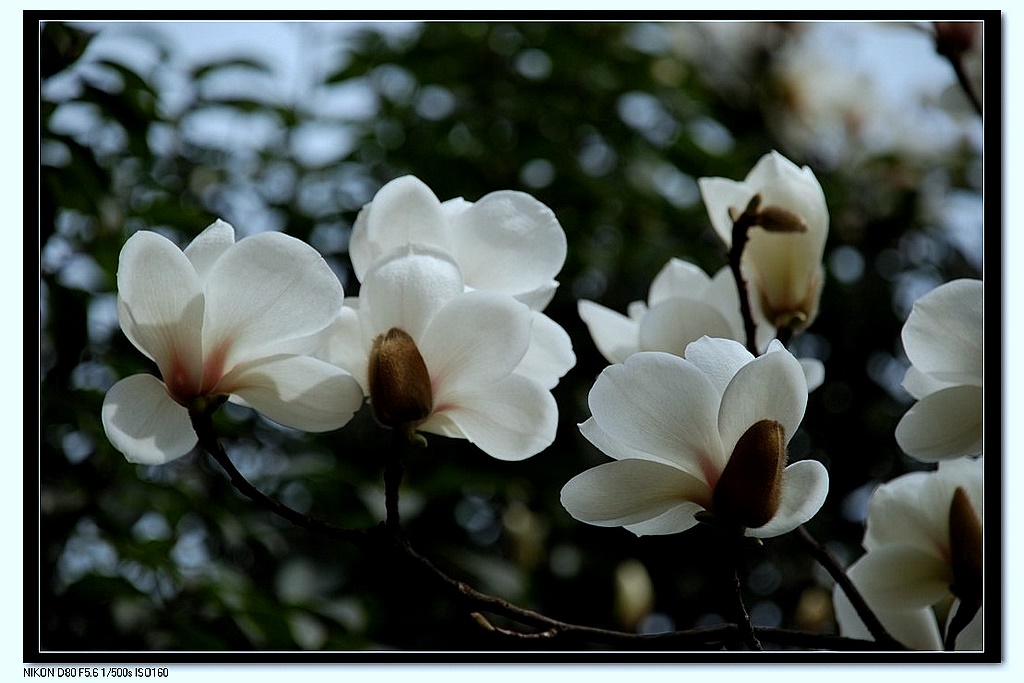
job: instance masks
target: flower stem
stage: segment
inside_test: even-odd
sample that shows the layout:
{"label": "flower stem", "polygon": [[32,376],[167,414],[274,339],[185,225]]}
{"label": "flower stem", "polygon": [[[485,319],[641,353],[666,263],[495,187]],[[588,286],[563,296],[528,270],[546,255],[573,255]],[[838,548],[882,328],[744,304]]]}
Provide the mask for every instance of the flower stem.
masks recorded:
{"label": "flower stem", "polygon": [[408,440],[401,434],[400,430],[393,430],[393,436],[391,444],[385,452],[384,482],[385,488],[386,526],[397,538],[402,536],[399,508],[399,490],[403,474],[402,460]]}
{"label": "flower stem", "polygon": [[743,319],[747,350],[755,357],[759,355],[756,340],[756,325],[753,318],[747,285],[741,270],[741,259],[748,240],[748,230],[756,224],[757,220],[756,213],[761,201],[760,195],[754,195],[743,212],[733,220],[731,247],[728,253],[728,263],[737,287],[740,303],[740,312]]}
{"label": "flower stem", "polygon": [[802,525],[797,531],[800,537],[816,559],[828,572],[845,593],[861,620],[878,643],[893,649],[904,649],[904,647],[889,634],[847,575],[842,567],[832,553],[818,542]]}

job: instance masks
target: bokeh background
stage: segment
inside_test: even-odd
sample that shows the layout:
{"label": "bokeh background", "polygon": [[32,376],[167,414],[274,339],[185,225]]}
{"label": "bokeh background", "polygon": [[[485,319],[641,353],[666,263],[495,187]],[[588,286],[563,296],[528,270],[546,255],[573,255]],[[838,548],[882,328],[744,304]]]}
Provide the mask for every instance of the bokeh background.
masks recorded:
{"label": "bokeh background", "polygon": [[[845,563],[858,557],[865,502],[874,485],[923,466],[900,454],[892,433],[910,400],[899,384],[907,365],[898,334],[914,300],[945,280],[982,276],[984,143],[982,123],[934,45],[931,24],[771,23],[431,23],[421,24],[283,24],[270,39],[264,25],[47,23],[40,26],[41,122],[39,576],[41,650],[470,650],[495,644],[428,584],[395,576],[343,543],[329,543],[278,520],[239,496],[212,460],[198,452],[161,467],[132,466],[106,441],[98,414],[105,390],[121,377],[153,369],[118,330],[114,274],[121,245],[136,229],[157,230],[182,246],[218,217],[233,223],[239,235],[277,229],[307,241],[324,254],[350,295],[359,292],[345,249],[353,219],[385,181],[411,172],[444,200],[511,188],[530,192],[554,210],[570,244],[557,295],[546,311],[572,338],[578,362],[554,391],[561,412],[557,440],[548,450],[520,464],[494,461],[465,442],[436,437],[407,463],[401,509],[413,546],[451,574],[485,591],[568,622],[650,633],[720,623],[730,608],[716,537],[706,528],[664,538],[577,524],[560,506],[557,493],[568,478],[607,459],[580,436],[576,424],[588,417],[587,392],[605,364],[575,310],[584,298],[620,311],[646,296],[651,280],[671,256],[688,259],[712,274],[726,262],[696,190],[699,176],[743,177],[762,154],[774,149],[815,170],[832,215],[820,316],[790,348],[825,362],[826,382],[813,393],[789,457],[819,459],[830,469],[830,498],[807,528]],[[230,457],[253,483],[298,509],[349,527],[371,527],[384,517],[380,451],[388,437],[365,410],[341,431],[316,436],[283,429],[245,409],[225,405],[216,422]],[[781,536],[748,555],[744,591],[754,624],[835,633],[830,604],[831,581],[795,538]],[[981,88],[983,40],[980,24],[963,59],[975,88]],[[221,34],[224,51],[196,50]]]}

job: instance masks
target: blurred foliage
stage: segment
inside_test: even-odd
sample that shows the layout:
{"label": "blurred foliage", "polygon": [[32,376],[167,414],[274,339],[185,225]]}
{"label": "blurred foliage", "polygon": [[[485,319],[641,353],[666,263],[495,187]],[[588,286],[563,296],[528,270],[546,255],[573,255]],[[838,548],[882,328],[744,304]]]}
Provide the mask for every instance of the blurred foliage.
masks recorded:
{"label": "blurred foliage", "polygon": [[[409,172],[423,179],[442,200],[460,196],[472,201],[497,188],[527,190],[553,209],[569,237],[569,253],[549,314],[570,333],[579,362],[555,390],[562,424],[550,449],[522,463],[495,462],[464,442],[436,437],[408,463],[401,501],[408,534],[418,551],[478,588],[566,621],[602,627],[683,628],[719,623],[729,606],[715,537],[703,527],[678,536],[637,538],[622,529],[601,529],[574,522],[559,504],[559,489],[570,477],[606,459],[581,437],[575,425],[588,416],[586,395],[604,363],[576,312],[577,299],[591,299],[618,311],[646,295],[651,279],[670,257],[686,258],[713,273],[726,262],[695,189],[698,176],[743,177],[761,155],[774,148],[815,170],[828,198],[832,227],[825,259],[829,275],[818,321],[793,344],[826,362],[826,384],[813,393],[790,457],[820,459],[831,471],[830,499],[808,528],[846,562],[858,555],[864,494],[871,486],[917,466],[898,452],[892,430],[909,403],[898,387],[905,365],[898,334],[910,300],[943,280],[980,274],[944,228],[943,197],[980,197],[982,149],[969,139],[929,155],[852,147],[839,156],[792,143],[783,124],[795,120],[793,86],[781,79],[778,64],[807,26],[759,23],[734,51],[702,24],[432,23],[407,31],[362,31],[337,48],[340,60],[313,92],[329,104],[319,108],[264,101],[258,85],[230,91],[223,79],[269,77],[270,67],[250,59],[225,59],[192,69],[169,106],[161,92],[173,53],[152,34],[143,40],[156,57],[149,71],[89,55],[94,34],[64,23],[41,26],[40,493],[40,641],[42,650],[469,649],[494,646],[466,614],[456,612],[429,586],[374,565],[350,547],[321,540],[282,522],[240,497],[211,459],[198,452],[159,468],[130,465],[105,439],[98,415],[106,388],[129,373],[154,370],[116,327],[115,274],[119,248],[136,229],[158,230],[182,246],[219,216],[246,233],[277,228],[311,243],[329,259],[350,295],[359,291],[344,249],[355,213],[385,181]],[[226,405],[216,422],[230,455],[250,481],[296,508],[346,526],[371,527],[384,514],[379,449],[388,439],[365,411],[336,434],[307,435],[278,427],[246,410]],[[794,538],[781,537],[750,554],[746,592],[755,623],[834,632],[827,595],[831,582]],[[623,625],[616,615],[616,575],[637,576],[637,560],[650,577],[650,604]],[[303,158],[299,143],[341,133],[347,142],[336,156]],[[331,107],[331,93],[359,93],[363,105]],[[205,122],[225,122],[212,137],[198,134]]]}

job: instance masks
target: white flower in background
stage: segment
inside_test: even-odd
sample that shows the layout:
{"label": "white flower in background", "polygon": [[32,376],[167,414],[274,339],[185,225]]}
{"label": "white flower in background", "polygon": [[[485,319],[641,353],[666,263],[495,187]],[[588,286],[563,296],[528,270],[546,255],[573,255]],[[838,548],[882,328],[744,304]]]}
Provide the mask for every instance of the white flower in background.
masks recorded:
{"label": "white flower in background", "polygon": [[141,231],[131,236],[121,250],[117,274],[119,322],[124,333],[139,350],[157,364],[162,380],[145,373],[119,380],[106,394],[102,409],[102,423],[110,442],[132,462],[159,465],[188,453],[198,442],[187,410],[204,408],[223,398],[248,405],[282,425],[307,431],[326,431],[342,427],[362,404],[361,390],[352,377],[329,363],[296,353],[302,339],[330,325],[343,299],[341,284],[319,254],[303,242],[279,233],[263,233],[235,242],[233,227],[219,219],[205,230],[183,251],[158,233]]}
{"label": "white flower in background", "polygon": [[[641,351],[663,351],[683,357],[687,345],[703,336],[726,338],[744,342],[745,334],[735,280],[728,267],[724,267],[710,279],[702,269],[691,263],[673,258],[659,272],[651,284],[647,302],[637,301],[629,304],[628,317],[591,301],[579,300],[578,310],[598,349],[609,362],[620,363],[634,353]],[[810,391],[817,388],[824,380],[824,366],[817,359],[800,359]],[[765,350],[777,331],[768,323],[757,325],[758,347]]]}
{"label": "white flower in background", "polygon": [[898,423],[895,434],[898,444],[909,455],[921,461],[931,462],[963,456],[973,456],[981,454],[983,440],[984,290],[982,280],[958,279],[941,285],[916,301],[902,331],[903,344],[911,366],[904,377],[903,386],[917,401]]}
{"label": "white flower in background", "polygon": [[566,236],[554,213],[545,205],[526,193],[508,190],[489,193],[474,203],[457,198],[442,203],[422,181],[412,176],[403,176],[384,185],[358,215],[353,228],[349,249],[354,271],[362,283],[375,262],[396,249],[414,243],[428,244],[446,251],[459,267],[466,289],[491,291],[513,296],[533,310],[532,340],[524,364],[551,389],[576,362],[570,338],[560,326],[541,312],[551,300],[558,286],[555,278],[564,264],[567,251]]}
{"label": "white flower in background", "polygon": [[698,185],[714,229],[727,246],[731,248],[734,220],[744,212],[754,197],[761,199],[757,208],[758,223],[748,233],[748,239],[741,261],[741,269],[748,286],[750,303],[756,322],[766,321],[776,328],[788,327],[797,332],[810,325],[816,316],[824,278],[822,259],[828,232],[829,216],[822,188],[809,168],[797,166],[774,150],[761,158],[742,182],[721,178],[699,178]]}
{"label": "white flower in background", "polygon": [[773,537],[790,531],[811,518],[822,506],[828,490],[828,474],[819,461],[804,460],[786,466],[786,447],[803,418],[807,400],[806,383],[798,361],[777,341],[771,343],[767,353],[755,359],[739,342],[705,337],[687,346],[684,358],[661,352],[643,352],[632,355],[622,364],[609,366],[602,372],[588,396],[592,417],[579,426],[585,437],[615,461],[597,466],[574,477],[562,488],[561,503],[576,520],[599,526],[622,526],[638,535],[678,533],[697,525],[700,512],[710,511],[719,522],[753,537]]}
{"label": "white flower in background", "polygon": [[[982,605],[983,571],[983,458],[954,460],[940,463],[937,471],[908,473],[876,488],[870,500],[864,542],[866,553],[849,567],[846,573],[891,635],[910,648],[928,650],[943,649],[946,634],[958,610],[965,610],[960,619],[969,621],[956,639],[956,649],[982,649],[984,612]],[[834,589],[836,616],[843,636],[871,638],[841,588]]]}
{"label": "white flower in background", "polygon": [[379,421],[412,437],[415,430],[469,440],[491,456],[503,460],[521,460],[538,453],[553,442],[557,423],[557,406],[546,385],[522,369],[535,319],[528,307],[510,296],[484,291],[466,291],[459,268],[446,252],[424,245],[413,245],[391,252],[366,273],[358,301],[348,303],[331,330],[328,358],[350,372],[360,381]]}

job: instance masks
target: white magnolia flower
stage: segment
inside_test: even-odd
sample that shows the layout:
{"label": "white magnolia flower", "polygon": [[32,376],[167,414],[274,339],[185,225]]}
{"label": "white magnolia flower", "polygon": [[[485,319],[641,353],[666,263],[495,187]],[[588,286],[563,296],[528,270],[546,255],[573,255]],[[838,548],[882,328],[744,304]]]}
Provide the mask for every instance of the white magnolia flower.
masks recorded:
{"label": "white magnolia flower", "polygon": [[754,197],[759,197],[756,227],[749,230],[740,268],[748,285],[751,307],[757,322],[765,321],[777,328],[788,327],[796,331],[808,327],[816,316],[824,278],[822,259],[828,232],[829,216],[822,189],[810,168],[797,166],[774,150],[761,158],[742,182],[721,178],[699,178],[698,185],[712,225],[727,247],[731,247],[734,220],[744,212]]}
{"label": "white magnolia flower", "polygon": [[[659,272],[651,284],[647,302],[635,301],[628,306],[628,317],[591,301],[579,300],[578,310],[598,349],[609,362],[620,363],[638,351],[662,351],[682,356],[690,343],[704,336],[732,339],[741,342],[745,342],[745,332],[735,280],[728,267],[723,267],[711,279],[696,265],[673,257]],[[816,359],[800,359],[810,391],[820,386],[824,378],[824,365]],[[763,351],[776,334],[775,328],[766,322],[757,326],[758,347]]]}
{"label": "white magnolia flower", "polygon": [[[908,473],[876,488],[869,503],[867,525],[863,546],[867,552],[847,569],[848,576],[891,635],[911,649],[944,649],[944,636],[959,610],[965,610],[960,619],[971,619],[956,638],[956,649],[981,649],[983,645],[983,527],[984,521],[983,458],[941,462],[937,471]],[[871,638],[841,587],[834,590],[835,615],[844,636]]]}
{"label": "white magnolia flower", "polygon": [[501,460],[521,460],[540,452],[554,441],[558,407],[545,385],[520,370],[530,342],[533,317],[528,307],[510,296],[484,291],[466,291],[458,266],[446,252],[424,245],[411,244],[381,259],[365,275],[358,301],[349,301],[333,327],[328,351],[330,360],[348,370],[360,381],[378,419],[385,425],[405,431],[411,437],[414,430],[469,440],[490,455]]}
{"label": "white magnolia flower", "polygon": [[119,322],[127,338],[158,367],[163,381],[149,374],[134,375],[117,382],[104,396],[102,423],[110,442],[132,462],[159,465],[188,453],[198,442],[187,410],[200,409],[223,397],[248,405],[280,424],[307,431],[327,431],[343,426],[363,402],[359,387],[352,377],[331,364],[295,353],[295,341],[330,324],[343,298],[338,279],[316,251],[297,239],[278,233],[264,233],[235,242],[233,227],[218,219],[183,251],[155,232],[141,231],[131,236],[121,250],[117,275]]}
{"label": "white magnolia flower", "polygon": [[523,367],[550,389],[576,362],[570,339],[563,328],[542,312],[559,286],[555,278],[564,264],[567,251],[566,236],[553,212],[545,205],[526,193],[515,191],[491,192],[474,203],[457,198],[442,203],[422,181],[412,176],[403,176],[384,185],[358,215],[353,228],[349,249],[353,267],[358,279],[363,282],[374,263],[396,249],[414,243],[428,244],[446,251],[459,267],[466,289],[492,291],[513,296],[533,310],[532,340]]}
{"label": "white magnolia flower", "polygon": [[905,375],[903,386],[917,401],[898,423],[895,435],[900,447],[913,458],[929,462],[958,457],[979,455],[982,451],[984,305],[982,280],[960,279],[943,284],[922,297],[915,303],[902,331],[904,348],[912,365]]}
{"label": "white magnolia flower", "polygon": [[705,337],[687,346],[684,358],[661,352],[638,352],[621,364],[609,366],[602,372],[588,396],[592,417],[579,426],[583,435],[613,460],[575,476],[562,488],[561,503],[576,520],[599,526],[623,526],[638,535],[681,533],[698,523],[697,514],[707,510],[724,525],[742,530],[745,535],[762,538],[784,534],[810,519],[824,503],[828,487],[827,471],[818,461],[804,460],[786,466],[786,446],[801,422],[807,402],[807,388],[799,363],[778,341],[772,342],[767,353],[755,359],[739,342]]}

